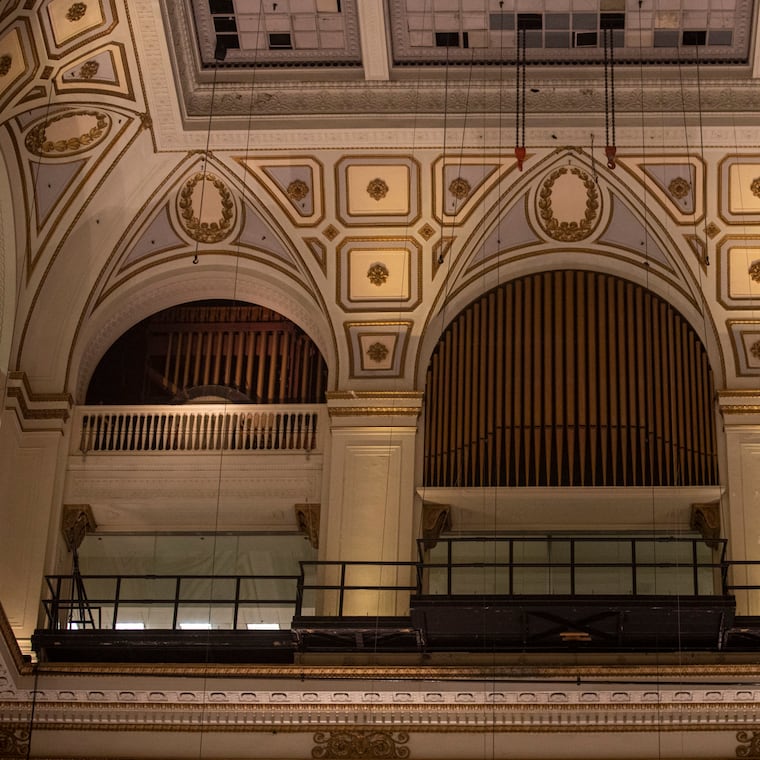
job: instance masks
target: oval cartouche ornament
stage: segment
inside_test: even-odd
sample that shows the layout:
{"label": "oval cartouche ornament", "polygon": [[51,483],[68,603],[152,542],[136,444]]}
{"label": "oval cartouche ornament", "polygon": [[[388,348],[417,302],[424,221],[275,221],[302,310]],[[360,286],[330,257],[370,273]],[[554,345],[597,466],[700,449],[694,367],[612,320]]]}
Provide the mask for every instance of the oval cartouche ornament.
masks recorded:
{"label": "oval cartouche ornament", "polygon": [[[178,196],[177,203],[179,218],[185,232],[194,240],[204,243],[218,243],[231,233],[234,214],[234,202],[230,192],[222,180],[212,173],[198,172],[185,183]],[[200,183],[207,183],[205,188],[199,187]],[[196,209],[196,205],[200,206],[202,201],[203,208]],[[209,217],[214,221],[206,221]]]}
{"label": "oval cartouche ornament", "polygon": [[31,128],[25,138],[25,146],[30,153],[41,157],[68,156],[92,149],[108,135],[112,125],[110,115],[99,111],[66,111],[49,118]]}
{"label": "oval cartouche ornament", "polygon": [[538,192],[537,205],[539,221],[545,233],[554,240],[565,242],[578,242],[591,235],[599,220],[600,203],[599,195],[595,182],[585,171],[575,167],[563,167],[553,171],[541,185]]}

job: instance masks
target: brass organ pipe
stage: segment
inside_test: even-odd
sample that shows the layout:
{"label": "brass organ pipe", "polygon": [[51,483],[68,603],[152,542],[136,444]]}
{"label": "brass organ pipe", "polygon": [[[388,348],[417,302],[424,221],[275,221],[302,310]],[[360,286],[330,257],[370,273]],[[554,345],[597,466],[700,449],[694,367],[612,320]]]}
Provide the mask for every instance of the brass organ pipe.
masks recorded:
{"label": "brass organ pipe", "polygon": [[257,403],[262,403],[264,399],[264,378],[266,362],[266,353],[268,340],[270,333],[266,332],[261,332],[258,337],[259,344],[258,347],[258,362],[256,388],[256,399]]}
{"label": "brass organ pipe", "polygon": [[486,421],[487,417],[486,408],[487,379],[490,375],[489,364],[493,353],[487,350],[488,301],[484,299],[480,311],[480,331],[478,339],[478,352],[481,358],[479,370],[479,387],[478,396],[479,400],[478,409],[477,449],[478,457],[477,480],[476,485],[483,486],[486,482],[487,440]]}
{"label": "brass organ pipe", "polygon": [[201,331],[195,333],[196,338],[195,343],[195,351],[193,367],[192,382],[192,386],[198,386],[200,379],[200,370],[204,341],[204,333]]}
{"label": "brass organ pipe", "polygon": [[174,333],[169,332],[166,352],[164,364],[163,378],[166,385],[169,387],[171,375],[171,364],[173,348],[173,341]]}
{"label": "brass organ pipe", "polygon": [[271,332],[271,338],[269,354],[269,370],[267,378],[267,390],[266,397],[268,403],[272,403],[275,399],[275,381],[277,369],[277,362],[279,351],[280,335],[278,331]]}
{"label": "brass organ pipe", "polygon": [[214,360],[212,374],[212,383],[216,385],[220,383],[221,371],[221,362],[223,350],[222,339],[223,337],[221,332],[215,334],[216,340],[214,341],[215,347]]}
{"label": "brass organ pipe", "polygon": [[452,361],[451,338],[453,328],[449,328],[444,335],[443,346],[444,369],[443,374],[446,379],[444,387],[444,395],[442,401],[442,406],[446,414],[443,431],[443,438],[445,442],[442,448],[442,468],[444,481],[447,485],[453,482],[450,470],[451,452],[451,431],[452,427],[450,378],[452,378]]}
{"label": "brass organ pipe", "polygon": [[473,323],[475,304],[465,312],[465,338],[462,348],[464,357],[463,370],[463,377],[462,402],[460,409],[463,413],[461,448],[463,480],[463,485],[472,486],[470,468],[470,453],[473,441],[472,432],[472,406],[474,385],[473,378],[474,369],[472,360],[473,354]]}
{"label": "brass organ pipe", "polygon": [[180,332],[176,334],[177,339],[176,342],[176,346],[173,359],[173,367],[172,381],[174,393],[179,387],[180,370],[182,354],[183,334]]}
{"label": "brass organ pipe", "polygon": [[245,353],[246,357],[245,380],[245,391],[250,398],[251,393],[253,376],[254,354],[254,332],[248,331],[246,338],[246,349]]}
{"label": "brass organ pipe", "polygon": [[289,365],[288,359],[290,350],[290,333],[286,330],[283,334],[281,343],[279,376],[277,392],[277,397],[280,403],[284,402],[286,396],[287,380],[287,376]]}
{"label": "brass organ pipe", "polygon": [[[497,356],[495,384],[496,414],[494,461],[495,482],[501,485],[514,485],[510,475],[510,456],[512,448],[512,421],[510,401],[513,394],[518,392],[518,384],[514,383],[511,373],[505,369],[505,360],[509,362],[516,343],[515,338],[505,341],[505,327],[507,335],[514,336],[510,316],[504,313],[505,288],[500,288],[496,294],[496,347],[504,346],[504,357],[498,355],[498,351],[494,352]],[[504,464],[502,464],[502,449],[504,449]]]}

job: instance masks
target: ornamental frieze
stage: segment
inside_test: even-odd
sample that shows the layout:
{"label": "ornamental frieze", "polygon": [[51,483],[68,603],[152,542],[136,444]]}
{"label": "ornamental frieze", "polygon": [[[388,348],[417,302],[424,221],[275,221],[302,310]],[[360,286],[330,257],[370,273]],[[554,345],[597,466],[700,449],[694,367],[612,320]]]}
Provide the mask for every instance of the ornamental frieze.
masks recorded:
{"label": "ornamental frieze", "polygon": [[108,114],[98,111],[67,111],[46,119],[29,130],[25,138],[25,146],[30,153],[42,157],[64,157],[81,153],[98,145],[110,132],[112,121]]}
{"label": "ornamental frieze", "polygon": [[410,736],[404,732],[376,731],[334,731],[332,732],[319,732],[314,735],[315,745],[311,753],[313,760],[360,760],[364,758],[370,758],[374,760],[402,760],[411,756],[407,745]]}
{"label": "ornamental frieze", "polygon": [[536,203],[539,222],[543,230],[550,238],[562,242],[579,242],[590,236],[598,224],[600,216],[600,199],[596,184],[589,174],[577,167],[562,167],[553,171],[542,183],[539,188]]}

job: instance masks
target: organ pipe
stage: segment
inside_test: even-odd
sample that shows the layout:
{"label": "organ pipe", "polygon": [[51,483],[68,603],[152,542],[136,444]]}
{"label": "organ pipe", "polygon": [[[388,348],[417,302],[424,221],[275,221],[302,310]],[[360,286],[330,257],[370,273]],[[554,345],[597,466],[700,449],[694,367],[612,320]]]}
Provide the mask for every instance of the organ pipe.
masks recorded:
{"label": "organ pipe", "polygon": [[503,284],[464,309],[443,334],[429,364],[426,389],[424,484],[448,487],[508,486],[637,486],[712,485],[717,483],[717,455],[712,411],[713,381],[704,347],[692,327],[671,306],[639,285],[603,274],[577,271],[544,272]]}

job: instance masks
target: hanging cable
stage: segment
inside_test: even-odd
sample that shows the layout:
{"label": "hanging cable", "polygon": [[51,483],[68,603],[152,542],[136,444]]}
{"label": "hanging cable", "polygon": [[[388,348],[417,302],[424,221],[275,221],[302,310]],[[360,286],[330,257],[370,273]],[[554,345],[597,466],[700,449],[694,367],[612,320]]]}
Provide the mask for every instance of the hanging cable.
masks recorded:
{"label": "hanging cable", "polygon": [[526,28],[518,24],[516,58],[516,88],[515,111],[515,147],[514,152],[518,169],[522,172],[524,161],[526,157],[525,138],[525,123],[526,65]]}
{"label": "hanging cable", "polygon": [[614,67],[614,30],[609,27],[602,28],[604,48],[604,76],[605,98],[605,119],[606,141],[605,153],[607,157],[607,165],[609,169],[616,169],[616,142],[615,119],[615,90]]}

